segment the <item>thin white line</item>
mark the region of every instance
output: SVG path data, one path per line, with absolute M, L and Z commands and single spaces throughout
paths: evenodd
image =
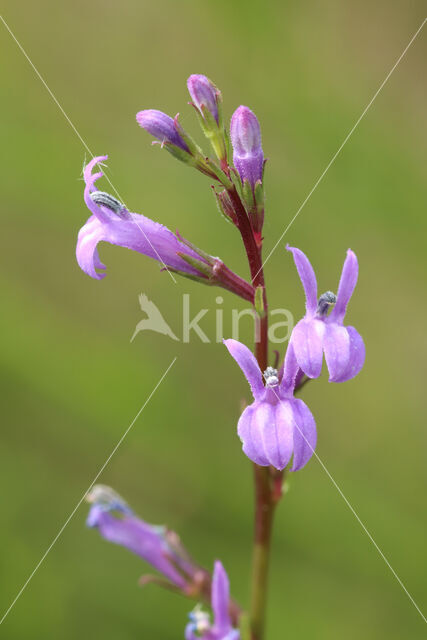
M 108 457 L 83 495 L 74 508 L 61 528 L 58 532 L 34 569 L 27 579 L 10 605 L 0 620 L 0 625 L 2 624 L 26 588 L 65 529 L 83 502 L 87 494 L 92 488 L 116 452 L 142 412 L 176 361 L 177 357 L 175 357 L 170 364 L 130 424 Z
M 401 61 L 416 38 L 422 29 L 427 19 L 426 17 L 420 26 L 412 37 L 408 44 L 405 48 L 370 101 L 332 158 L 297 211 L 268 255 L 263 262 L 262 266 L 256 275 L 263 269 L 266 263 L 283 239 L 283 238 L 302 210 L 324 177 L 327 172 L 334 162 L 351 136 L 354 132 L 365 115 L 383 88 L 398 65 Z
M 364 531 L 399 584 L 411 602 L 422 618 L 425 623 L 427 623 L 427 619 L 426 618 L 398 575 L 369 531 L 339 486 L 319 456 L 296 423 L 294 422 L 296 428 L 320 464 L 338 492 Z M 270 387 L 277 399 L 280 401 L 280 398 L 273 387 Z
M 65 111 L 30 58 L 2 16 L 0 15 L 1 20 L 11 36 L 32 68 L 67 121 L 91 157 L 94 157 L 94 155 Z M 172 279 L 175 284 L 177 283 L 176 279 L 166 265 L 157 251 L 153 246 L 149 239 L 136 220 L 133 221 L 139 230 L 143 235 Z M 103 172 L 106 179 L 123 204 L 125 203 L 119 192 L 113 184 L 107 174 Z
M 316 452 L 314 451 L 313 453 L 344 501 L 366 534 L 397 581 L 406 594 L 409 599 L 424 621 L 427 625 L 427 620 L 419 607 L 390 563 L 359 516 L 334 479 Z

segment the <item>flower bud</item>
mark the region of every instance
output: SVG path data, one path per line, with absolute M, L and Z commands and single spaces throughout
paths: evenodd
M 217 101 L 219 92 L 210 80 L 205 75 L 193 74 L 187 79 L 187 85 L 192 101 L 203 117 L 204 108 L 208 110 L 218 124 L 218 106 Z
M 178 131 L 176 124 L 173 118 L 158 110 L 152 109 L 137 112 L 136 119 L 139 125 L 162 143 L 172 145 L 190 153 L 190 150 Z
M 233 149 L 233 161 L 243 183 L 245 179 L 249 181 L 250 185 L 254 190 L 256 182 L 262 180 L 264 157 L 261 142 L 261 133 L 259 123 L 254 113 L 247 106 L 240 106 L 234 113 L 231 120 L 230 132 Z

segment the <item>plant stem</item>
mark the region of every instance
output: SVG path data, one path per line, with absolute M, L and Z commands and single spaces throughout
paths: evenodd
M 264 636 L 267 595 L 269 560 L 273 520 L 276 502 L 273 498 L 271 487 L 270 471 L 269 467 L 260 467 L 254 463 L 255 491 L 255 530 L 252 566 L 251 605 L 250 609 L 252 640 L 261 640 Z
M 255 496 L 254 546 L 253 553 L 250 618 L 251 640 L 263 640 L 264 636 L 266 606 L 267 600 L 268 572 L 272 529 L 275 507 L 281 496 L 281 490 L 283 474 L 269 467 L 264 467 L 254 464 Z M 268 367 L 268 308 L 261 252 L 262 248 L 261 242 L 256 240 L 251 222 L 234 186 L 228 193 L 236 215 L 238 226 L 247 254 L 253 288 L 262 287 L 263 303 L 263 315 L 256 315 L 255 340 L 255 355 L 262 372 Z

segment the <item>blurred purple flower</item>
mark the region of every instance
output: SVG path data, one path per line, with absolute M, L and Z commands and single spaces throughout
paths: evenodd
M 107 267 L 99 259 L 97 246 L 99 242 L 103 241 L 133 250 L 159 261 L 166 267 L 194 276 L 202 275 L 195 267 L 187 263 L 178 253 L 181 253 L 200 262 L 207 262 L 198 254 L 186 245 L 173 233 L 166 227 L 142 215 L 130 212 L 115 198 L 107 193 L 95 190 L 95 182 L 104 175 L 101 171 L 92 175 L 92 171 L 96 165 L 107 159 L 107 156 L 96 157 L 87 164 L 84 170 L 84 178 L 85 182 L 84 199 L 87 206 L 93 215 L 88 220 L 79 232 L 76 251 L 77 261 L 82 270 L 94 279 L 102 279 L 107 274 L 98 272 L 97 269 L 103 270 Z
M 240 634 L 237 629 L 233 629 L 229 613 L 230 604 L 229 583 L 228 577 L 224 568 L 220 561 L 215 561 L 212 583 L 211 600 L 214 620 L 212 626 L 210 623 L 209 615 L 203 612 L 200 608 L 196 608 L 190 615 L 190 621 L 187 625 L 185 631 L 185 640 L 240 640 Z
M 186 143 L 181 136 L 178 129 L 177 120 L 158 110 L 152 109 L 144 110 L 137 113 L 136 118 L 138 124 L 154 137 L 162 143 L 168 143 L 180 148 L 184 151 L 191 153 Z
M 257 181 L 262 181 L 264 157 L 261 142 L 261 133 L 259 123 L 254 113 L 247 106 L 239 106 L 231 118 L 230 133 L 233 149 L 233 161 L 242 181 L 247 179 L 254 190 Z
M 343 267 L 337 297 L 330 290 L 317 299 L 317 285 L 315 273 L 308 259 L 300 249 L 287 247 L 292 253 L 306 296 L 306 313 L 303 319 L 299 321 L 293 330 L 290 341 L 293 347 L 296 359 L 300 367 L 309 378 L 316 378 L 320 375 L 324 353 L 331 382 L 344 382 L 356 376 L 362 368 L 365 358 L 365 348 L 363 340 L 353 326 L 342 326 L 347 306 L 356 285 L 358 276 L 358 262 L 355 254 L 349 249 Z M 334 305 L 330 315 L 327 310 Z
M 281 471 L 288 465 L 293 453 L 293 463 L 291 471 L 296 471 L 302 468 L 311 457 L 316 446 L 317 437 L 315 421 L 308 407 L 302 400 L 294 398 L 295 382 L 299 369 L 291 344 L 287 351 L 281 381 L 276 370 L 269 366 L 264 373 L 265 387 L 263 383 L 263 377 L 255 357 L 247 347 L 238 341 L 230 339 L 223 342 L 242 370 L 250 385 L 255 401 L 243 411 L 238 423 L 238 434 L 243 444 L 243 451 L 252 461 L 261 466 L 271 465 Z
M 179 589 L 184 590 L 200 574 L 200 568 L 193 564 L 185 554 L 176 534 L 162 526 L 155 526 L 147 523 L 137 517 L 123 499 L 112 489 L 103 485 L 95 485 L 89 493 L 86 499 L 92 504 L 87 520 L 87 526 L 97 528 L 103 538 L 116 544 L 123 546 L 142 558 L 164 576 Z
M 193 74 L 187 79 L 187 85 L 189 92 L 194 104 L 203 117 L 203 108 L 206 108 L 212 115 L 218 125 L 218 112 L 217 97 L 218 91 L 211 81 L 205 76 L 205 75 Z

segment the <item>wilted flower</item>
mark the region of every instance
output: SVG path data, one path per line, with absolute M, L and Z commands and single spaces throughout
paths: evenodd
M 187 85 L 189 92 L 194 104 L 203 117 L 205 110 L 208 110 L 218 124 L 218 106 L 217 102 L 219 93 L 215 86 L 205 75 L 193 74 L 187 79 Z
M 252 461 L 261 466 L 271 465 L 280 470 L 287 466 L 293 454 L 293 464 L 291 470 L 296 471 L 302 468 L 308 461 L 312 455 L 316 446 L 317 437 L 315 421 L 306 404 L 300 399 L 294 398 L 295 382 L 299 369 L 292 347 L 288 347 L 281 381 L 277 371 L 269 366 L 264 373 L 265 387 L 262 374 L 254 355 L 244 344 L 232 339 L 223 341 L 230 353 L 242 370 L 248 381 L 254 397 L 254 402 L 243 411 L 238 423 L 238 434 L 243 444 L 243 451 Z
M 95 485 L 87 496 L 87 500 L 92 505 L 86 522 L 89 527 L 97 528 L 102 537 L 107 540 L 125 547 L 143 559 L 162 574 L 174 585 L 180 589 L 185 591 L 194 580 L 198 580 L 203 570 L 192 562 L 180 543 L 179 538 L 175 533 L 162 526 L 155 526 L 147 523 L 137 517 L 123 499 L 112 489 L 103 485 Z
M 240 632 L 232 627 L 229 611 L 230 607 L 229 580 L 221 561 L 215 561 L 212 584 L 211 601 L 213 613 L 213 623 L 211 624 L 209 616 L 198 607 L 189 614 L 190 621 L 187 625 L 185 631 L 185 640 L 240 640 Z
M 137 113 L 136 118 L 138 124 L 159 141 L 164 144 L 170 144 L 180 148 L 184 151 L 191 153 L 186 143 L 179 132 L 177 120 L 158 110 L 152 109 L 147 110 L 143 110 Z
M 317 285 L 315 273 L 306 255 L 297 248 L 287 247 L 292 253 L 306 296 L 306 313 L 303 319 L 299 321 L 293 330 L 290 341 L 293 347 L 296 359 L 300 367 L 309 378 L 316 378 L 320 375 L 324 352 L 331 382 L 344 382 L 356 376 L 362 368 L 365 358 L 365 348 L 363 340 L 353 326 L 342 326 L 347 306 L 356 285 L 358 276 L 358 262 L 355 254 L 349 248 L 344 264 L 339 285 L 337 297 L 329 290 L 317 300 Z M 333 306 L 332 312 L 328 315 L 328 309 Z
M 242 181 L 248 180 L 252 188 L 255 188 L 257 181 L 262 181 L 264 157 L 261 142 L 261 133 L 259 123 L 254 113 L 247 106 L 239 106 L 232 116 L 230 128 L 230 135 L 233 148 L 233 161 Z

